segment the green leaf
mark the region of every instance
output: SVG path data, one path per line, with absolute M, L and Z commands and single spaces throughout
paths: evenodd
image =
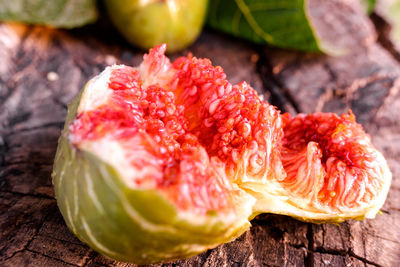
M 0 0 L 0 21 L 12 21 L 36 24 L 42 24 L 56 27 L 69 28 L 78 27 L 94 21 L 97 19 L 97 10 L 95 0 Z
M 362 0 L 362 2 L 366 8 L 368 14 L 372 13 L 374 11 L 376 4 L 376 0 Z
M 328 53 L 333 52 L 318 40 L 310 23 L 306 10 L 306 0 L 216 0 L 210 1 L 208 25 L 214 28 L 233 35 L 239 37 L 261 44 L 268 43 L 275 46 L 292 49 L 307 51 L 318 52 L 322 51 Z

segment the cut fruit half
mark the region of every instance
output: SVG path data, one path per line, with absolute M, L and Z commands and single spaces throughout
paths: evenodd
M 281 142 L 281 159 L 286 175 L 272 180 L 266 184 L 260 185 L 252 183 L 243 185 L 248 191 L 252 191 L 258 200 L 253 209 L 261 213 L 268 212 L 289 215 L 305 221 L 314 222 L 341 222 L 346 219 L 355 219 L 374 218 L 384 203 L 391 183 L 391 173 L 382 154 L 373 147 L 369 136 L 365 133 L 360 124 L 356 123 L 354 116 L 352 112 L 340 116 L 330 113 L 299 114 L 295 118 L 288 114 L 282 116 L 283 122 L 284 136 Z
M 109 67 L 89 82 L 69 107 L 68 115 L 56 155 L 53 178 L 58 205 L 69 228 L 82 240 L 98 251 L 114 259 L 139 263 L 169 261 L 190 256 L 234 239 L 250 227 L 249 219 L 262 212 L 270 212 L 290 215 L 304 220 L 319 221 L 341 221 L 346 218 L 373 217 L 382 205 L 390 183 L 390 173 L 381 154 L 372 147 L 369 139 L 351 115 L 317 114 L 292 118 L 288 115 L 283 116 L 272 106 L 261 100 L 254 89 L 244 82 L 234 85 L 229 82 L 221 67 L 214 67 L 208 59 L 200 59 L 191 56 L 178 58 L 173 64 L 164 55 L 167 46 L 161 45 L 151 49 L 138 69 L 122 65 Z
M 280 114 L 275 108 L 261 101 L 255 91 L 245 83 L 234 85 L 228 82 L 222 68 L 212 66 L 210 60 L 191 57 L 178 58 L 172 65 L 164 55 L 166 46 L 162 45 L 151 50 L 137 69 L 126 66 L 111 66 L 89 82 L 70 108 L 69 115 L 60 143 L 55 165 L 54 180 L 57 198 L 64 217 L 71 230 L 85 242 L 104 254 L 120 260 L 144 263 L 171 260 L 189 256 L 234 239 L 248 229 L 255 199 L 239 187 L 235 181 L 243 178 L 259 180 L 274 176 L 277 154 L 272 149 L 282 135 Z

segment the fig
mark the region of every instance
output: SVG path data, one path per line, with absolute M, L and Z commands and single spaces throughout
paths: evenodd
M 124 37 L 132 44 L 146 50 L 162 43 L 168 44 L 168 52 L 174 52 L 182 49 L 191 44 L 197 37 L 201 31 L 206 15 L 208 0 L 106 0 L 105 3 L 110 19 Z
M 255 190 L 258 195 L 258 201 L 253 209 L 259 211 L 259 213 L 268 212 L 288 215 L 307 222 L 322 223 L 327 222 L 338 223 L 348 219 L 355 219 L 374 218 L 384 204 L 391 182 L 392 176 L 385 159 L 381 153 L 373 147 L 370 137 L 366 134 L 361 125 L 356 122 L 354 113 L 340 115 L 329 113 L 300 114 L 294 117 L 289 114 L 282 114 L 284 136 L 281 141 L 280 158 L 285 171 L 285 175 L 268 182 L 265 186 L 260 188 L 252 185 L 246 186 L 251 190 Z
M 259 213 L 269 212 L 289 215 L 305 221 L 322 222 L 340 222 L 348 218 L 373 218 L 383 204 L 391 181 L 391 174 L 384 158 L 372 145 L 370 139 L 351 113 L 340 116 L 328 113 L 303 114 L 293 117 L 287 114 L 281 115 L 277 109 L 261 99 L 253 88 L 245 82 L 234 85 L 227 80 L 222 68 L 213 66 L 210 60 L 190 56 L 177 58 L 172 64 L 165 55 L 166 44 L 152 48 L 138 68 L 121 65 L 108 66 L 102 73 L 90 80 L 69 106 L 66 122 L 59 141 L 52 176 L 58 205 L 69 229 L 81 240 L 100 253 L 117 260 L 138 263 L 166 262 L 191 256 L 235 239 L 250 227 L 250 220 Z

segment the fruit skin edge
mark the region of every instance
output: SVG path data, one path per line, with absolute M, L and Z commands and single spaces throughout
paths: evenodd
M 387 181 L 378 198 L 373 205 L 366 206 L 355 212 L 346 212 L 334 214 L 332 213 L 325 213 L 315 210 L 307 210 L 303 208 L 296 202 L 295 197 L 287 196 L 281 196 L 272 193 L 264 188 L 268 188 L 268 184 L 246 183 L 242 184 L 240 187 L 257 199 L 256 203 L 253 207 L 253 213 L 249 220 L 250 220 L 260 214 L 269 213 L 289 216 L 303 222 L 319 224 L 327 223 L 338 224 L 349 219 L 359 220 L 368 219 L 373 219 L 376 215 L 380 213 L 380 209 L 383 205 L 386 199 L 391 183 Z M 388 171 L 386 171 L 385 176 L 387 179 L 391 180 L 392 174 Z M 378 152 L 380 157 L 384 160 L 383 156 Z M 385 170 L 390 170 L 386 167 Z
M 193 256 L 224 243 L 232 241 L 249 229 L 250 225 L 246 215 L 232 223 L 227 222 L 216 213 L 207 214 L 200 218 L 183 218 L 171 203 L 155 190 L 141 190 L 129 188 L 125 185 L 114 168 L 91 153 L 77 149 L 70 144 L 67 137 L 70 123 L 75 117 L 83 89 L 68 107 L 68 112 L 64 129 L 60 137 L 55 159 L 52 177 L 57 203 L 63 217 L 69 229 L 82 241 L 98 252 L 116 260 L 141 264 L 172 261 Z

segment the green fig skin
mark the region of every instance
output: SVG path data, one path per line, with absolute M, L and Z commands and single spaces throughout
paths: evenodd
M 58 206 L 65 221 L 70 230 L 82 241 L 98 252 L 116 260 L 141 264 L 166 262 L 189 257 L 200 253 L 208 249 L 233 240 L 249 229 L 250 224 L 247 218 L 234 220 L 228 223 L 216 212 L 197 217 L 190 221 L 180 216 L 177 208 L 156 190 L 145 190 L 133 189 L 127 186 L 114 168 L 93 154 L 79 149 L 70 144 L 68 139 L 69 125 L 76 115 L 77 109 L 81 95 L 80 93 L 69 106 L 65 127 L 60 137 L 52 175 L 54 188 Z M 199 218 L 200 223 L 192 223 Z
M 197 37 L 201 31 L 205 18 L 208 4 L 208 0 L 105 0 L 105 4 L 109 15 L 112 21 L 122 35 L 132 44 L 146 50 L 162 43 L 167 43 L 167 53 L 175 52 L 183 49 L 192 43 Z

